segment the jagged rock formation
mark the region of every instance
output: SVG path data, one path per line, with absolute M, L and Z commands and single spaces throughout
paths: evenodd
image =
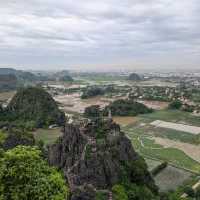
M 124 171 L 127 175 L 128 181 L 138 184 L 144 184 L 151 190 L 155 192 L 156 188 L 145 164 L 142 159 L 142 166 L 137 165 L 138 161 L 141 161 L 141 157 L 135 152 L 129 139 L 121 132 L 120 127 L 111 120 L 103 120 L 93 123 L 88 123 L 82 126 L 70 124 L 66 124 L 64 130 L 63 137 L 61 137 L 57 143 L 49 147 L 49 163 L 62 169 L 71 189 L 73 195 L 72 200 L 85 199 L 95 199 L 87 196 L 92 194 L 91 189 L 94 193 L 98 190 L 103 190 L 108 192 L 108 198 L 111 198 L 110 188 L 115 184 L 119 183 L 124 177 Z M 90 185 L 90 192 L 88 193 L 84 188 Z

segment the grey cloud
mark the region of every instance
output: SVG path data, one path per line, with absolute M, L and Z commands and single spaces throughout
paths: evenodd
M 90 63 L 103 63 L 107 62 L 115 64 L 120 61 L 127 60 L 131 62 L 131 60 L 140 60 L 141 62 L 147 58 L 151 61 L 150 65 L 156 62 L 156 55 L 162 55 L 163 60 L 159 60 L 161 67 L 170 57 L 173 63 L 178 54 L 182 57 L 189 57 L 192 65 L 198 65 L 199 59 L 195 56 L 199 55 L 200 31 L 200 23 L 199 19 L 200 15 L 200 6 L 197 0 L 134 0 L 104 0 L 100 1 L 94 0 L 66 0 L 61 0 L 57 1 L 53 0 L 9 0 L 0 2 L 0 55 L 1 65 L 9 65 L 10 61 L 15 62 L 17 66 L 20 63 L 32 66 L 40 65 L 40 62 L 50 67 L 56 63 L 63 65 L 78 65 Z M 21 60 L 28 55 L 27 61 Z M 36 62 L 35 57 L 38 58 Z

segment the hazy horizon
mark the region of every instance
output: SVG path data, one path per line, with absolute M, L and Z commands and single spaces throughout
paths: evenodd
M 121 1 L 117 0 L 101 0 L 103 1 L 89 0 L 82 1 L 62 0 L 58 1 L 48 0 L 38 1 L 40 0 L 19 0 L 16 2 L 12 0 L 0 2 L 0 68 L 5 67 L 9 67 L 27 70 L 61 70 L 65 69 L 69 70 L 110 71 L 131 70 L 135 71 L 142 70 L 164 70 L 164 71 L 196 70 L 200 69 L 200 25 L 200 6 L 198 0 L 138 0 L 134 1 L 128 0 Z

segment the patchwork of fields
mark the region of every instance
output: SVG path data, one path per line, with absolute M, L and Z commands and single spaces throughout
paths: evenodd
M 172 127 L 165 127 L 155 126 L 153 122 L 157 120 L 169 122 L 170 125 L 181 124 L 194 128 L 199 129 L 200 123 L 200 117 L 194 116 L 191 114 L 186 112 L 170 110 L 161 110 L 150 114 L 140 115 L 134 118 L 134 123 L 125 123 L 122 127 L 122 129 L 127 135 L 131 140 L 136 151 L 146 158 L 146 161 L 150 171 L 164 161 L 168 161 L 169 166 L 155 177 L 156 184 L 159 185 L 161 191 L 173 190 L 173 189 L 182 184 L 187 180 L 188 180 L 196 174 L 200 172 L 200 134 L 196 133 L 192 133 L 186 129 L 175 129 Z M 119 120 L 122 124 L 123 119 Z
M 187 125 L 199 127 L 198 126 L 200 123 L 200 117 L 194 116 L 189 113 L 178 111 L 161 110 L 150 114 L 140 115 L 136 117 L 114 117 L 113 120 L 121 125 L 122 129 L 127 135 L 131 140 L 136 151 L 140 153 L 145 159 L 150 171 L 160 164 L 161 162 L 166 161 L 169 163 L 169 166 L 160 173 L 156 175 L 155 180 L 161 191 L 165 191 L 172 190 L 177 187 L 183 184 L 187 180 L 189 180 L 196 175 L 195 174 L 200 172 L 200 138 L 198 134 L 193 134 L 184 130 L 178 130 L 172 129 L 168 127 L 158 127 L 150 124 L 156 120 L 161 120 L 174 123 Z M 43 130 L 39 129 L 35 134 L 35 138 L 38 140 L 43 140 L 46 145 L 55 142 L 57 138 L 61 135 L 60 129 L 47 130 Z

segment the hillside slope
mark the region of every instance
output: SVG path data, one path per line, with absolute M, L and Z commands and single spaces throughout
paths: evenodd
M 18 91 L 9 104 L 7 108 L 9 115 L 13 117 L 11 118 L 14 120 L 27 121 L 31 121 L 35 123 L 37 128 L 38 127 L 44 126 L 46 125 L 55 124 L 62 125 L 64 122 L 64 113 L 63 113 L 59 110 L 57 105 L 55 101 L 53 99 L 47 92 L 40 88 L 33 87 L 29 87 L 29 88 L 22 89 Z
M 62 169 L 68 182 L 72 192 L 72 200 L 85 199 L 94 200 L 94 197 L 97 192 L 102 190 L 107 191 L 107 195 L 111 191 L 113 186 L 117 184 L 135 184 L 139 186 L 145 187 L 155 195 L 157 192 L 157 188 L 147 169 L 146 163 L 144 161 L 134 150 L 130 140 L 120 131 L 120 127 L 111 120 L 105 120 L 91 123 L 87 123 L 83 125 L 78 125 L 68 124 L 65 126 L 63 135 L 56 144 L 52 145 L 49 149 L 49 163 Z

